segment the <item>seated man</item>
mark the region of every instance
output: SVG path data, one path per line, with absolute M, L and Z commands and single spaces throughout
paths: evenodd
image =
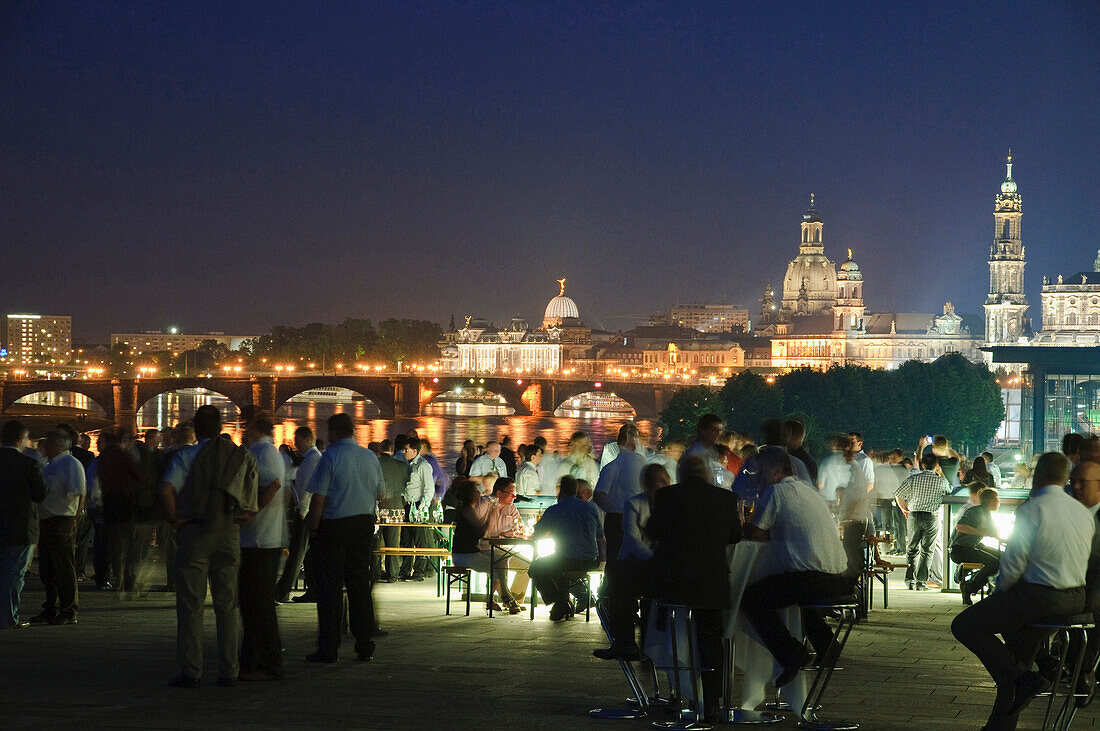
M 979 658 L 997 685 L 997 696 L 986 727 L 990 729 L 1015 729 L 1019 712 L 1049 684 L 1031 668 L 1038 649 L 1050 632 L 1026 627 L 1028 623 L 1046 617 L 1078 614 L 1086 610 L 1086 575 L 1095 576 L 1096 562 L 1090 560 L 1097 534 L 1096 521 L 1091 512 L 1064 491 L 1071 465 L 1062 453 L 1043 453 L 1036 464 L 1030 498 L 1016 510 L 1014 528 L 1003 555 L 994 593 L 988 598 L 963 610 L 952 623 L 952 634 Z
M 793 476 L 787 456 L 780 452 L 761 453 L 761 467 L 771 474 L 772 485 L 767 488 L 746 532 L 749 539 L 771 541 L 769 575 L 745 589 L 740 609 L 783 670 L 774 682 L 777 688 L 791 682 L 809 658 L 809 654 L 786 628 L 776 610 L 798 603 L 848 594 L 852 591 L 853 579 L 845 574 L 848 561 L 827 503 L 821 495 L 810 483 Z M 822 664 L 830 661 L 828 654 L 832 644 L 832 634 L 820 611 L 808 609 L 802 613 L 806 633 Z
M 997 528 L 991 515 L 999 508 L 999 497 L 996 489 L 984 488 L 979 491 L 979 503 L 967 509 L 960 518 L 950 539 L 950 559 L 956 563 L 980 563 L 984 566 L 969 579 L 960 581 L 963 604 L 968 605 L 972 604 L 971 595 L 980 592 L 990 577 L 997 573 L 999 568 L 1001 555 L 999 550 L 985 546 L 980 541 L 985 537 L 998 538 Z
M 651 564 L 655 595 L 660 599 L 690 607 L 695 617 L 700 663 L 706 670 L 701 674 L 706 713 L 709 721 L 718 711 L 717 701 L 721 693 L 722 641 L 722 610 L 728 608 L 730 598 L 727 553 L 728 545 L 737 543 L 741 537 L 739 502 L 730 490 L 717 487 L 710 483 L 715 474 L 703 457 L 685 455 L 678 465 L 682 483 L 660 489 L 656 494 L 646 532 L 654 542 L 654 554 Z
M 568 597 L 568 581 L 563 577 L 566 573 L 592 570 L 598 566 L 599 549 L 596 541 L 603 539 L 603 528 L 596 506 L 577 497 L 577 480 L 565 474 L 561 479 L 558 502 L 546 509 L 533 531 L 533 537 L 538 538 L 548 536 L 554 539 L 556 553 L 532 561 L 529 574 L 544 601 L 551 606 L 550 621 L 560 621 L 572 615 L 574 608 Z
M 651 513 L 651 506 L 658 490 L 671 484 L 669 474 L 663 465 L 654 463 L 646 466 L 642 473 L 643 494 L 632 497 L 625 503 L 623 517 L 623 540 L 617 561 L 608 564 L 605 573 L 609 630 L 614 639 L 612 647 L 594 650 L 593 655 L 601 659 L 620 659 L 634 660 L 640 658 L 640 651 L 634 636 L 634 622 L 638 596 L 646 596 L 649 583 L 649 561 L 653 555 L 653 542 L 644 532 Z
M 491 495 L 482 496 L 475 508 L 478 518 L 485 529 L 483 539 L 480 544 L 481 549 L 488 557 L 489 545 L 484 539 L 521 535 L 523 529 L 522 519 L 515 505 L 517 490 L 514 480 L 505 476 L 494 480 Z M 504 571 L 502 581 L 506 579 L 507 569 L 517 572 L 509 590 L 512 600 L 517 606 L 523 601 L 529 581 L 527 561 L 513 557 L 497 561 L 494 565 L 494 571 Z

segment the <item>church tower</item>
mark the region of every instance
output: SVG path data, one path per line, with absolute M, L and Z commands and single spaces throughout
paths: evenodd
M 862 295 L 863 277 L 857 263 L 852 258 L 852 251 L 849 247 L 847 260 L 841 265 L 838 274 L 838 297 L 833 309 L 834 315 L 834 331 L 862 332 L 864 328 L 864 315 L 865 309 Z
M 990 272 L 990 288 L 984 307 L 986 324 L 985 339 L 987 345 L 1000 345 L 1017 343 L 1024 332 L 1024 321 L 1027 305 L 1024 287 L 1025 249 L 1022 243 L 1021 223 L 1022 217 L 1022 198 L 1012 177 L 1013 158 L 1010 150 L 1007 159 L 1007 175 L 995 200 L 995 232 L 989 260 Z

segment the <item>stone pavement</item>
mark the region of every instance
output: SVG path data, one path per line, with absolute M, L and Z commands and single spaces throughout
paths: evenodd
M 207 610 L 207 684 L 195 690 L 170 689 L 165 683 L 174 673 L 174 607 L 170 594 L 152 593 L 148 599 L 126 602 L 93 590 L 82 591 L 80 623 L 74 626 L 38 627 L 0 632 L 0 726 L 5 728 L 124 727 L 214 728 L 219 727 L 338 727 L 375 729 L 534 728 L 649 728 L 648 721 L 595 721 L 584 716 L 588 708 L 622 704 L 628 690 L 616 663 L 596 661 L 589 652 L 604 642 L 596 617 L 587 625 L 581 616 L 567 623 L 550 624 L 542 606 L 534 623 L 525 615 L 488 618 L 475 603 L 471 616 L 445 616 L 432 582 L 377 586 L 376 597 L 389 638 L 380 639 L 374 663 L 356 663 L 349 643 L 344 645 L 339 664 L 319 666 L 303 662 L 315 638 L 314 605 L 282 605 L 278 611 L 287 653 L 287 677 L 283 682 L 243 684 L 231 689 L 216 687 L 212 611 Z M 949 622 L 961 605 L 957 595 L 908 592 L 897 578 L 891 582 L 891 609 L 874 609 L 868 621 L 856 627 L 829 690 L 822 716 L 855 720 L 864 729 L 979 729 L 993 700 L 992 684 L 981 667 L 949 634 Z M 42 597 L 37 577 L 31 577 L 24 598 L 24 616 L 35 614 Z M 1075 729 L 1100 725 L 1099 702 L 1076 716 Z M 1037 728 L 1042 715 L 1037 701 L 1023 716 L 1020 728 Z M 795 728 L 793 719 L 770 728 Z

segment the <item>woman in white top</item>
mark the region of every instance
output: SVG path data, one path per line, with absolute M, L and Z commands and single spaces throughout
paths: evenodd
M 557 478 L 558 483 L 564 475 L 568 475 L 580 480 L 585 480 L 591 485 L 595 485 L 599 477 L 599 467 L 594 458 L 592 444 L 587 434 L 582 431 L 576 431 L 571 437 L 568 443 L 568 453 L 562 460 L 559 466 Z
M 517 494 L 522 496 L 531 497 L 540 494 L 541 482 L 537 467 L 542 462 L 543 452 L 541 447 L 532 444 L 523 448 L 522 455 L 524 460 L 517 471 L 516 480 Z

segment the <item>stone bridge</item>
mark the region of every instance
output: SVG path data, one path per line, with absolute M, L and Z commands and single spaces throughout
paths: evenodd
M 517 415 L 550 415 L 572 397 L 589 392 L 603 392 L 615 395 L 630 404 L 639 418 L 655 418 L 676 389 L 674 384 L 547 378 L 511 378 L 495 376 L 423 375 L 365 375 L 349 374 L 287 376 L 229 376 L 166 378 L 100 379 L 0 379 L 0 414 L 21 398 L 38 393 L 56 391 L 82 394 L 101 407 L 116 424 L 133 428 L 138 410 L 152 399 L 162 394 L 190 388 L 202 388 L 223 395 L 241 410 L 249 408 L 273 414 L 291 398 L 303 392 L 322 387 L 341 387 L 357 392 L 373 403 L 385 417 L 420 415 L 421 409 L 442 394 L 455 389 L 480 389 L 501 396 Z

